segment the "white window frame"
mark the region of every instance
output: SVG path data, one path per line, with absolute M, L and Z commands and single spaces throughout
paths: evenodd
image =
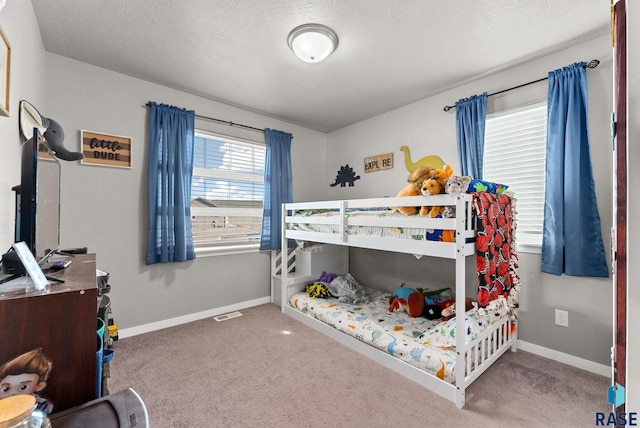
M 259 240 L 255 242 L 240 243 L 225 245 L 215 245 L 194 248 L 198 257 L 207 256 L 238 254 L 255 252 L 259 251 L 260 244 Z M 264 175 L 247 174 L 242 172 L 225 170 L 195 167 L 195 161 L 194 159 L 193 177 L 206 177 L 231 180 L 240 180 L 249 182 L 264 183 Z M 191 206 L 191 217 L 202 216 L 229 216 L 240 215 L 246 217 L 260 217 L 262 220 L 263 208 L 231 208 L 197 207 Z M 194 133 L 196 137 L 209 138 L 226 143 L 262 147 L 266 152 L 266 145 L 263 143 L 241 138 L 228 136 L 200 129 L 196 129 Z
M 528 253 L 541 253 L 544 218 L 545 170 L 547 129 L 547 101 L 493 113 L 488 115 L 485 130 L 485 144 L 483 158 L 483 178 L 488 181 L 506 184 L 515 193 L 516 203 L 516 220 L 520 216 L 519 227 L 516 231 L 516 240 L 518 251 Z M 534 123 L 529 122 L 532 112 L 537 116 Z M 514 151 L 505 158 L 505 148 Z M 504 131 L 499 138 L 495 132 L 497 130 Z M 516 133 L 504 132 L 505 126 Z M 524 224 L 523 217 L 527 217 L 528 224 Z M 502 154 L 500 146 L 502 141 Z

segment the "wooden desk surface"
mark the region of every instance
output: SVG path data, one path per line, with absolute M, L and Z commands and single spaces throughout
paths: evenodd
M 58 283 L 52 280 L 45 290 L 39 291 L 31 289 L 30 292 L 20 285 L 27 283 L 24 277 L 0 285 L 0 300 L 10 299 L 74 291 L 84 290 L 92 288 L 97 288 L 97 284 L 96 280 L 91 281 L 91 277 L 96 278 L 96 254 L 80 254 L 82 255 L 69 256 L 55 255 L 43 270 L 44 274 L 49 277 L 64 280 L 64 283 Z M 57 271 L 48 268 L 53 262 L 71 260 L 72 262 L 67 268 Z

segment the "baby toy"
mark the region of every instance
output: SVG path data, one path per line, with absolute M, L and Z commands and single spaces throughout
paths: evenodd
M 421 187 L 421 194 L 424 196 L 436 195 L 445 193 L 445 181 L 453 175 L 453 170 L 449 165 L 445 165 L 443 169 L 436 169 L 431 177 L 424 180 Z M 442 211 L 444 207 L 438 206 L 433 206 L 431 207 L 423 206 L 420 211 L 420 215 L 427 215 L 430 217 L 437 217 Z
M 404 308 L 411 317 L 418 317 L 423 315 L 423 311 L 425 304 L 425 299 L 422 293 L 413 288 L 405 287 L 403 282 L 400 287 L 395 290 L 389 298 L 389 311 L 393 312 Z

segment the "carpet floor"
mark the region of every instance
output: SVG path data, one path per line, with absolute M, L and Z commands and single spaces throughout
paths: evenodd
M 467 389 L 465 408 L 459 409 L 449 401 L 280 312 L 279 306 L 268 304 L 241 310 L 243 316 L 219 322 L 211 318 L 119 340 L 114 343 L 115 356 L 110 365 L 109 391 L 114 392 L 130 387 L 140 394 L 148 409 L 152 428 L 263 427 L 459 427 L 595 427 L 596 412 L 611 412 L 607 399 L 608 378 L 521 351 L 506 353 Z

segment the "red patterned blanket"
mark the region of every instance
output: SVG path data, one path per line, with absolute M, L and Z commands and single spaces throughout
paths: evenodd
M 478 302 L 479 307 L 485 307 L 492 301 L 503 295 L 508 300 L 511 289 L 520 282 L 516 271 L 517 265 L 517 254 L 515 248 L 514 233 L 515 223 L 513 219 L 514 209 L 511 198 L 506 195 L 499 195 L 485 192 L 473 193 L 474 199 L 473 205 L 477 220 L 476 227 Z

